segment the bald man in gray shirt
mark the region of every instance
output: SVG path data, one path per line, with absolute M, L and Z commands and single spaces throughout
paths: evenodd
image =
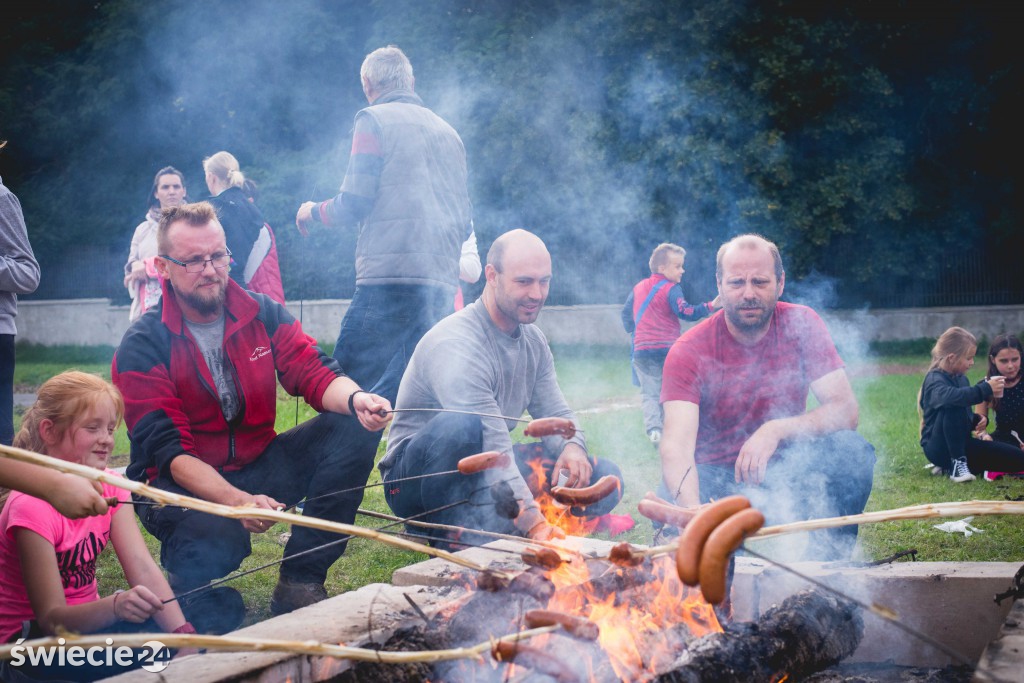
M 442 408 L 517 418 L 527 411 L 533 418 L 564 417 L 578 424 L 558 385 L 553 360 L 546 338 L 534 323 L 547 297 L 551 274 L 551 258 L 542 240 L 525 230 L 515 230 L 498 237 L 487 256 L 486 285 L 480 300 L 438 323 L 417 345 L 399 388 L 397 408 Z M 396 514 L 406 518 L 469 498 L 472 504 L 458 505 L 423 518 L 429 521 L 545 539 L 562 534 L 546 522 L 522 473 L 532 471 L 528 460 L 536 461 L 552 481 L 552 471 L 562 474 L 568 487 L 584 487 L 607 473 L 619 476 L 619 470 L 609 461 L 591 459 L 581 432 L 567 440 L 559 436 L 545 437 L 542 443 L 513 446 L 510 433 L 517 423 L 494 417 L 419 411 L 397 413 L 391 427 L 386 455 L 379 465 L 385 484 L 385 497 Z M 468 476 L 451 475 L 404 481 L 408 477 L 454 470 L 460 458 L 483 451 L 497 451 L 515 455 L 516 465 Z M 502 481 L 507 482 L 518 502 L 518 514 L 511 520 L 501 517 L 486 490 Z M 610 511 L 621 497 L 621 491 L 586 509 L 588 517 Z

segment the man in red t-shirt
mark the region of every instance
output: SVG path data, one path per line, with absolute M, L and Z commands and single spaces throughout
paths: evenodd
M 810 308 L 778 301 L 786 280 L 777 246 L 757 235 L 741 235 L 722 246 L 718 252 L 716 273 L 722 310 L 683 334 L 674 344 L 666 359 L 661 399 L 665 413 L 665 427 L 660 449 L 663 473 L 662 496 L 686 508 L 734 493 L 746 495 L 773 522 L 861 513 L 871 491 L 875 449 L 857 433 L 858 405 L 834 344 L 821 318 Z M 807 554 L 816 559 L 848 557 L 856 541 L 856 525 L 815 535 Z M 815 395 L 818 405 L 807 410 L 808 391 Z

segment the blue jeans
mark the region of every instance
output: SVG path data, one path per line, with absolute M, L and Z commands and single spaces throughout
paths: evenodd
M 503 478 L 495 469 L 469 475 L 454 474 L 385 484 L 385 498 L 392 510 L 400 517 L 410 517 L 467 499 L 471 501 L 417 519 L 425 521 L 509 534 L 518 534 L 512 521 L 499 515 L 488 490 Z M 455 470 L 460 459 L 483 451 L 482 425 L 479 416 L 455 414 L 439 414 L 408 442 L 384 478 L 385 482 L 421 475 Z M 527 480 L 532 470 L 529 463 L 538 462 L 545 471 L 549 482 L 558 455 L 545 450 L 541 441 L 515 445 L 513 449 L 517 467 Z M 622 490 L 585 509 L 584 514 L 589 517 L 604 515 L 616 506 L 622 495 Z M 592 481 L 609 474 L 622 478 L 619 468 L 608 460 L 591 458 L 594 466 Z M 418 533 L 431 533 L 442 539 L 445 533 L 417 530 Z
M 381 395 L 395 404 L 399 383 L 414 349 L 422 336 L 435 324 L 454 310 L 454 288 L 424 285 L 370 285 L 357 287 L 348 310 L 342 321 L 339 336 L 333 355 L 339 362 L 344 372 L 363 389 Z
M 645 430 L 649 435 L 653 430 L 663 431 L 664 414 L 660 399 L 663 377 L 663 367 L 668 350 L 664 354 L 646 355 L 636 355 L 633 360 L 633 367 L 639 381 L 641 390 L 643 418 Z
M 366 431 L 354 417 L 325 412 L 277 436 L 255 462 L 240 470 L 221 474 L 230 484 L 248 493 L 267 495 L 286 505 L 292 505 L 303 499 L 365 485 L 373 465 L 380 433 Z M 147 530 L 161 542 L 161 564 L 186 586 L 200 585 L 234 571 L 251 552 L 250 535 L 238 521 L 175 506 L 139 507 L 136 511 Z M 343 554 L 346 544 L 338 544 L 281 564 L 280 576 L 294 582 L 323 583 L 329 568 Z M 309 502 L 303 511 L 310 516 L 352 524 L 364 490 L 358 490 Z M 284 558 L 340 538 L 340 534 L 294 526 L 284 552 Z M 158 488 L 186 495 L 191 494 L 169 478 L 159 475 L 151 484 Z
M 5 334 L 0 334 L 0 443 L 7 445 L 12 445 L 14 435 L 13 414 L 13 386 L 15 362 L 15 335 Z
M 816 438 L 796 440 L 783 443 L 769 461 L 765 479 L 760 487 L 735 482 L 734 466 L 698 465 L 701 503 L 729 495 L 740 494 L 749 498 L 753 506 L 763 512 L 769 525 L 801 520 L 850 515 L 862 513 L 872 489 L 875 448 L 855 431 L 839 431 Z M 859 526 L 850 526 L 810 532 L 804 554 L 806 559 L 822 561 L 848 559 L 855 547 Z M 673 498 L 663 482 L 658 494 L 669 501 Z

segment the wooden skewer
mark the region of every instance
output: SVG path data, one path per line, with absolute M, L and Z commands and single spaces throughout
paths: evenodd
M 428 662 L 478 658 L 491 649 L 493 642 L 489 641 L 469 647 L 442 650 L 402 652 L 377 650 L 322 643 L 314 640 L 305 641 L 188 634 L 151 633 L 147 634 L 100 634 L 81 636 L 70 634 L 60 634 L 64 642 L 59 643 L 56 636 L 0 646 L 0 659 L 12 659 L 12 650 L 19 647 L 23 653 L 29 648 L 55 648 L 60 645 L 86 647 L 141 647 L 148 642 L 155 640 L 170 648 L 189 648 L 228 651 L 261 651 L 326 656 L 361 661 L 371 661 L 391 663 Z M 544 626 L 503 636 L 494 640 L 514 642 L 557 631 L 560 626 Z M 114 640 L 113 645 L 108 645 L 108 640 Z
M 975 500 L 938 503 L 930 503 L 893 509 L 829 518 L 814 519 L 764 527 L 749 537 L 748 541 L 770 538 L 788 534 L 847 526 L 904 520 L 953 517 L 964 515 L 1024 515 L 1024 501 L 995 501 Z M 673 543 L 636 550 L 634 554 L 652 557 L 676 552 L 678 541 Z
M 162 504 L 179 506 L 231 519 L 258 519 L 274 522 L 280 522 L 337 533 L 376 540 L 389 545 L 441 558 L 464 567 L 478 571 L 488 571 L 503 578 L 512 578 L 503 572 L 492 570 L 452 553 L 409 540 L 380 533 L 370 529 L 281 511 L 247 506 L 228 506 L 170 492 L 156 488 L 93 468 L 6 445 L 0 445 L 0 456 L 45 467 L 125 489 Z
M 765 527 L 754 534 L 748 540 L 768 538 L 793 533 L 810 531 L 844 526 L 903 520 L 951 517 L 963 515 L 1024 515 L 1024 502 L 1012 501 L 992 501 L 976 500 L 923 504 L 895 509 L 878 511 L 830 518 L 816 519 Z
M 356 513 L 366 516 L 386 520 L 404 523 L 423 528 L 469 533 L 496 539 L 512 541 L 526 545 L 531 545 L 547 547 L 557 551 L 568 552 L 583 556 L 581 552 L 568 547 L 562 543 L 550 541 L 535 540 L 530 538 L 445 524 L 434 523 L 411 519 L 405 519 L 391 515 L 370 510 L 359 508 Z

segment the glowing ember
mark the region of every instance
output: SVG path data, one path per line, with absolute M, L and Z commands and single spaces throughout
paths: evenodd
M 703 600 L 698 590 L 688 589 L 678 581 L 672 559 L 664 557 L 654 561 L 653 578 L 648 584 L 630 588 L 624 592 L 603 597 L 595 594 L 588 583 L 589 573 L 584 563 L 578 561 L 566 564 L 547 575 L 559 588 L 548 604 L 549 609 L 582 616 L 600 625 L 599 643 L 608 656 L 616 675 L 623 680 L 636 680 L 643 674 L 661 671 L 679 655 L 672 647 L 658 647 L 664 640 L 659 636 L 669 629 L 683 624 L 694 638 L 722 630 L 711 606 Z M 610 572 L 623 571 L 613 567 Z

